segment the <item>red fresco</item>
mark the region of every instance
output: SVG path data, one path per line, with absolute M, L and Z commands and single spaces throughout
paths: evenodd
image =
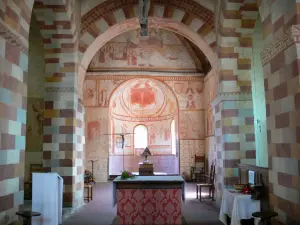
M 159 225 L 178 225 L 182 223 L 181 202 L 181 195 L 182 191 L 179 189 L 117 189 L 117 215 L 121 225 L 139 225 L 141 224 L 150 225 L 156 224 Z
M 100 136 L 100 123 L 97 121 L 91 121 L 93 122 L 89 122 L 87 126 L 88 140 L 93 140 Z
M 137 104 L 141 106 L 142 107 L 153 104 L 155 101 L 155 93 L 151 86 L 147 83 L 145 83 L 145 87 L 140 87 L 140 84 L 137 84 L 131 88 L 130 95 L 131 104 Z

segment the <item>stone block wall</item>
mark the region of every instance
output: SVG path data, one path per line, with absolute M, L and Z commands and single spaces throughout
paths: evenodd
M 203 140 L 180 140 L 180 170 L 181 174 L 184 173 L 188 174 L 188 176 L 191 176 L 191 167 L 194 166 L 195 166 L 195 155 L 199 156 L 200 155 L 204 155 L 205 153 L 205 141 Z
M 296 213 L 299 208 L 299 161 L 297 132 L 298 120 L 299 115 L 297 111 L 297 100 L 299 84 L 299 70 L 297 62 L 298 59 L 297 46 L 299 31 L 297 19 L 298 13 L 295 1 L 285 1 L 281 0 L 271 1 L 252 1 L 222 1 L 222 13 L 219 20 L 220 30 L 218 41 L 218 45 L 220 49 L 219 55 L 222 69 L 220 75 L 221 88 L 222 92 L 234 92 L 238 93 L 249 92 L 251 85 L 249 85 L 250 77 L 249 72 L 251 68 L 252 46 L 252 34 L 258 12 L 263 25 L 263 31 L 264 47 L 261 51 L 261 62 L 263 66 L 265 94 L 266 98 L 266 111 L 267 121 L 269 182 L 270 196 L 270 203 L 273 209 L 279 213 L 274 224 L 295 224 L 299 223 L 299 215 Z M 222 158 L 222 152 L 226 152 L 225 145 L 222 141 L 226 136 L 220 133 L 217 139 L 220 149 L 218 158 Z M 219 112 L 219 119 L 222 115 L 220 105 L 216 104 L 216 112 Z M 252 100 L 248 97 L 247 102 Z M 221 120 L 220 128 L 223 123 Z M 225 160 L 224 165 L 226 170 Z M 231 133 L 233 135 L 233 129 Z
M 81 126 L 76 124 L 76 117 L 83 121 L 80 109 L 78 109 L 78 97 L 76 93 L 77 54 L 76 29 L 74 25 L 76 15 L 72 14 L 75 1 L 57 2 L 42 1 L 35 1 L 35 13 L 40 26 L 45 52 L 46 91 L 45 98 L 45 110 L 43 156 L 45 171 L 58 172 L 65 180 L 64 202 L 73 207 L 81 205 L 83 201 L 82 187 L 83 172 L 80 168 L 81 162 L 78 145 L 82 138 Z M 29 27 L 34 1 L 21 1 L 16 2 L 6 1 L 1 3 L 0 12 L 4 16 L 0 18 L 0 93 L 1 134 L 0 141 L 0 172 L 0 184 L 2 188 L 0 192 L 0 224 L 9 224 L 17 219 L 15 213 L 23 202 L 24 194 L 24 169 L 27 102 L 28 66 L 28 49 Z
M 0 186 L 5 188 L 0 189 L 0 223 L 7 224 L 16 220 L 15 212 L 18 210 L 18 206 L 23 203 L 24 189 L 24 168 L 26 124 L 27 92 L 27 52 L 22 52 L 19 46 L 15 46 L 12 42 L 0 35 L 0 93 L 0 131 Z M 13 33 L 5 33 L 14 37 L 15 37 Z

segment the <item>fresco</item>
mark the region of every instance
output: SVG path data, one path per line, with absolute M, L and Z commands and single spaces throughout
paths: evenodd
M 166 83 L 172 88 L 178 100 L 179 104 L 181 110 L 187 110 L 204 109 L 203 100 L 203 82 L 199 81 L 167 81 Z
M 103 133 L 133 133 L 135 126 L 142 124 L 146 126 L 148 131 L 148 145 L 150 150 L 153 155 L 151 160 L 156 163 L 157 172 L 173 172 L 175 171 L 178 158 L 172 154 L 171 122 L 174 118 L 176 126 L 176 133 L 180 135 L 180 144 L 177 138 L 177 145 L 179 150 L 179 146 L 184 140 L 188 143 L 204 143 L 192 145 L 193 151 L 200 154 L 204 153 L 204 145 L 205 135 L 209 130 L 210 124 L 204 113 L 203 81 L 199 78 L 188 77 L 179 79 L 175 76 L 161 76 L 160 79 L 131 76 L 110 76 L 96 75 L 96 73 L 92 76 L 88 76 L 89 79 L 85 81 L 85 85 L 94 88 L 90 92 L 95 93 L 96 99 L 88 101 L 84 100 L 84 105 L 87 101 L 91 106 L 86 106 L 87 133 L 86 152 L 86 158 L 89 159 L 95 158 L 101 160 L 97 163 L 99 170 L 96 176 L 106 177 L 107 167 L 112 174 L 118 174 L 123 168 L 123 150 L 116 147 L 116 140 L 117 136 L 102 136 Z M 125 135 L 125 145 L 124 149 L 125 161 L 125 168 L 134 171 L 138 171 L 138 164 L 142 159 L 140 156 L 141 149 L 134 149 L 134 134 Z M 193 160 L 193 155 L 187 153 L 187 157 L 180 164 L 181 169 L 189 164 L 185 163 Z M 109 156 L 109 163 L 106 157 Z
M 150 116 L 152 121 L 157 120 L 155 121 L 165 120 L 177 114 L 176 99 L 171 90 L 163 83 L 154 79 L 146 78 L 138 78 L 129 80 L 121 84 L 111 97 L 110 114 L 113 118 L 126 121 L 148 121 Z
M 146 126 L 148 131 L 148 145 L 150 149 L 159 153 L 169 154 L 172 152 L 171 145 L 171 122 L 174 118 L 177 121 L 178 112 L 176 99 L 171 90 L 163 82 L 148 78 L 138 78 L 126 81 L 120 85 L 116 91 L 113 94 L 110 100 L 110 116 L 112 119 L 113 127 L 112 129 L 114 133 L 133 133 L 135 126 L 142 124 Z M 133 144 L 134 138 L 132 134 L 126 137 L 125 147 L 124 150 L 126 155 L 132 155 L 136 154 Z M 123 150 L 113 147 L 113 154 L 123 154 Z M 113 143 L 117 142 L 114 137 Z
M 207 107 L 206 116 L 206 136 L 213 136 L 214 134 L 213 121 L 214 123 L 213 118 L 213 109 L 214 108 L 210 107 L 208 109 Z
M 86 137 L 87 137 L 85 149 L 85 165 L 87 169 L 91 171 L 91 164 L 89 160 L 97 160 L 94 169 L 94 175 L 97 182 L 102 182 L 107 181 L 108 169 L 107 171 L 108 165 L 108 158 L 109 152 L 108 154 L 109 144 L 109 135 L 103 135 L 109 133 L 109 125 L 107 116 L 108 114 L 108 108 L 87 108 L 86 113 Z
M 28 98 L 27 114 L 26 135 L 26 151 L 42 151 L 43 147 L 43 133 L 44 111 L 44 99 L 34 98 Z
M 94 80 L 87 80 L 84 84 L 84 88 L 83 95 L 84 101 L 86 106 L 92 106 L 96 105 L 97 101 L 96 85 L 96 81 Z
M 205 137 L 205 130 L 204 115 L 204 110 L 197 110 L 195 111 L 180 111 L 180 138 L 183 139 L 187 140 L 187 139 L 191 140 L 200 139 L 204 139 Z
M 83 97 L 85 106 L 87 106 L 108 107 L 109 101 L 110 96 L 115 88 L 123 81 L 121 80 L 86 80 L 84 83 L 84 90 Z
M 89 66 L 88 71 L 98 71 L 110 69 L 120 69 L 124 70 L 141 69 L 169 70 L 196 71 L 196 67 L 194 62 L 186 48 L 178 38 L 171 32 L 160 29 L 149 29 L 149 39 L 140 39 L 139 30 L 135 30 L 127 32 L 113 39 L 103 46 L 93 58 Z
M 153 154 L 171 154 L 172 151 L 171 146 L 171 125 L 172 119 L 152 122 L 131 122 L 113 119 L 113 133 L 131 133 L 125 136 L 124 155 L 139 155 L 140 150 L 134 148 L 134 129 L 138 124 L 142 124 L 147 127 L 148 135 L 147 134 L 148 142 L 148 146 Z M 116 143 L 118 136 L 113 136 L 113 150 L 111 153 L 114 155 L 123 155 L 123 150 L 116 147 Z M 178 124 L 177 118 L 173 118 L 176 120 L 176 124 Z

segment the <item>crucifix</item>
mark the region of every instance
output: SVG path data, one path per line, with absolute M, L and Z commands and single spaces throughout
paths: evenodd
M 148 15 L 150 7 L 150 0 L 139 0 L 139 20 L 141 28 L 140 32 L 140 36 L 145 37 L 149 36 L 148 35 Z

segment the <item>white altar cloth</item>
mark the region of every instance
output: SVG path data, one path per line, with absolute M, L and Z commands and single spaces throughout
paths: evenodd
M 41 216 L 32 218 L 32 225 L 55 225 L 62 224 L 62 214 L 63 192 L 63 178 L 56 173 L 32 173 L 32 211 L 40 212 Z
M 251 199 L 251 195 L 247 195 L 240 193 L 233 193 L 234 190 L 224 189 L 222 199 L 221 207 L 219 216 L 219 220 L 226 224 L 226 213 L 230 218 L 231 216 L 231 224 L 229 225 L 241 225 L 240 220 L 243 219 L 251 219 L 252 217 L 252 213 L 261 211 L 260 210 L 260 201 Z

